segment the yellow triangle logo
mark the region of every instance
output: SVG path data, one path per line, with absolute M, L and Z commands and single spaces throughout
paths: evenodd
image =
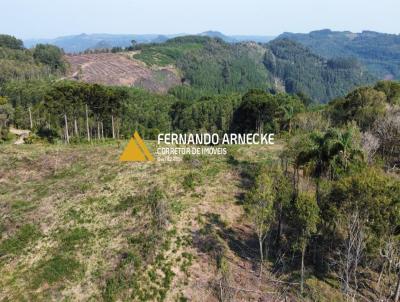
M 147 148 L 144 142 L 139 135 L 137 131 L 136 130 L 133 136 L 128 143 L 128 144 L 120 157 L 119 161 L 154 161 L 154 158 Z

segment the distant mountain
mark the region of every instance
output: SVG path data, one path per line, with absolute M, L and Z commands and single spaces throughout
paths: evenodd
M 353 33 L 349 31 L 332 31 L 328 29 L 313 31 L 307 34 L 291 33 L 284 33 L 277 37 L 277 39 L 282 39 L 286 38 L 300 43 L 308 47 L 314 52 L 326 58 L 347 57 L 354 57 L 367 66 L 368 70 L 376 76 L 382 79 L 400 79 L 400 35 L 380 33 L 371 31 L 364 31 L 360 33 Z
M 253 41 L 259 43 L 267 43 L 277 37 L 273 36 L 267 36 L 249 35 L 232 35 L 231 37 L 240 42 L 246 42 Z
M 219 38 L 228 43 L 233 43 L 238 42 L 237 40 L 229 36 L 225 35 L 220 32 L 216 31 L 205 31 L 207 32 L 203 32 L 197 35 L 201 36 L 205 36 L 213 38 Z
M 198 34 L 201 36 L 206 36 L 214 38 L 219 38 L 228 43 L 245 42 L 251 41 L 259 43 L 266 43 L 274 39 L 276 37 L 272 36 L 267 36 L 247 35 L 231 35 L 229 36 L 217 31 L 208 31 Z
M 138 43 L 162 43 L 172 38 L 187 35 L 183 33 L 167 35 L 153 34 L 86 34 L 82 34 L 58 37 L 53 39 L 30 39 L 24 40 L 25 47 L 30 48 L 40 43 L 45 44 L 52 44 L 64 49 L 65 52 L 70 53 L 75 53 L 82 52 L 88 49 L 93 49 L 119 47 L 126 47 L 131 45 L 131 41 L 134 40 Z M 261 43 L 265 43 L 273 39 L 273 37 L 267 36 L 228 36 L 216 31 L 207 31 L 197 35 L 202 36 L 206 36 L 214 38 L 219 38 L 228 43 L 232 43 L 246 41 L 252 41 Z
M 160 43 L 165 41 L 170 38 L 174 37 L 177 35 L 163 36 L 156 34 L 147 34 L 139 35 L 131 34 L 127 35 L 105 34 L 81 34 L 79 35 L 65 36 L 52 39 L 36 39 L 24 40 L 25 47 L 30 48 L 40 43 L 52 44 L 64 49 L 65 52 L 70 53 L 74 53 L 81 52 L 87 49 L 119 47 L 126 47 L 131 45 L 131 41 L 134 40 L 139 43 Z

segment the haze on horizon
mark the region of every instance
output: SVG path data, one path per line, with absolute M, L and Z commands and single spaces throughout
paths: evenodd
M 194 34 L 209 30 L 217 30 L 226 34 L 247 35 L 278 35 L 283 32 L 308 32 L 314 30 L 328 28 L 335 30 L 349 30 L 353 32 L 359 32 L 366 30 L 398 34 L 400 30 L 400 23 L 397 18 L 400 10 L 400 2 L 393 0 L 368 1 L 362 0 L 282 0 L 278 1 L 262 0 L 204 0 L 200 1 L 196 0 L 189 1 L 179 0 L 115 0 L 111 1 L 103 0 L 1 0 L 0 5 L 1 16 L 0 21 L 0 33 L 11 34 L 23 39 L 32 38 L 52 38 L 60 36 L 84 33 L 139 34 L 168 34 L 185 33 Z

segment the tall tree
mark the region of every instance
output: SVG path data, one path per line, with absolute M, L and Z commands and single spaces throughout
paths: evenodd
M 301 294 L 304 290 L 304 280 L 305 262 L 304 264 L 306 248 L 310 239 L 311 235 L 317 231 L 317 224 L 319 220 L 319 208 L 314 197 L 307 193 L 300 193 L 297 197 L 294 204 L 292 222 L 296 230 L 297 238 L 297 246 L 301 253 Z
M 266 171 L 263 171 L 256 177 L 254 186 L 250 192 L 248 196 L 249 205 L 248 203 L 249 212 L 255 231 L 257 235 L 259 245 L 260 261 L 260 279 L 262 276 L 262 271 L 264 259 L 264 253 L 263 246 L 272 222 L 274 216 L 273 213 L 274 191 L 273 186 L 273 181 Z

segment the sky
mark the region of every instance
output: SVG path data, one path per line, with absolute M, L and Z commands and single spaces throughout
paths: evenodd
M 349 30 L 355 32 L 370 30 L 400 34 L 400 0 L 394 0 L 244 0 L 107 0 L 0 0 L 0 33 L 11 34 L 23 39 L 32 38 L 53 38 L 59 36 L 84 33 L 147 34 L 153 33 L 162 34 L 185 33 L 194 34 L 209 30 L 217 30 L 227 34 L 256 35 L 277 35 L 283 32 L 308 32 L 314 30 L 328 28 L 335 30 Z

